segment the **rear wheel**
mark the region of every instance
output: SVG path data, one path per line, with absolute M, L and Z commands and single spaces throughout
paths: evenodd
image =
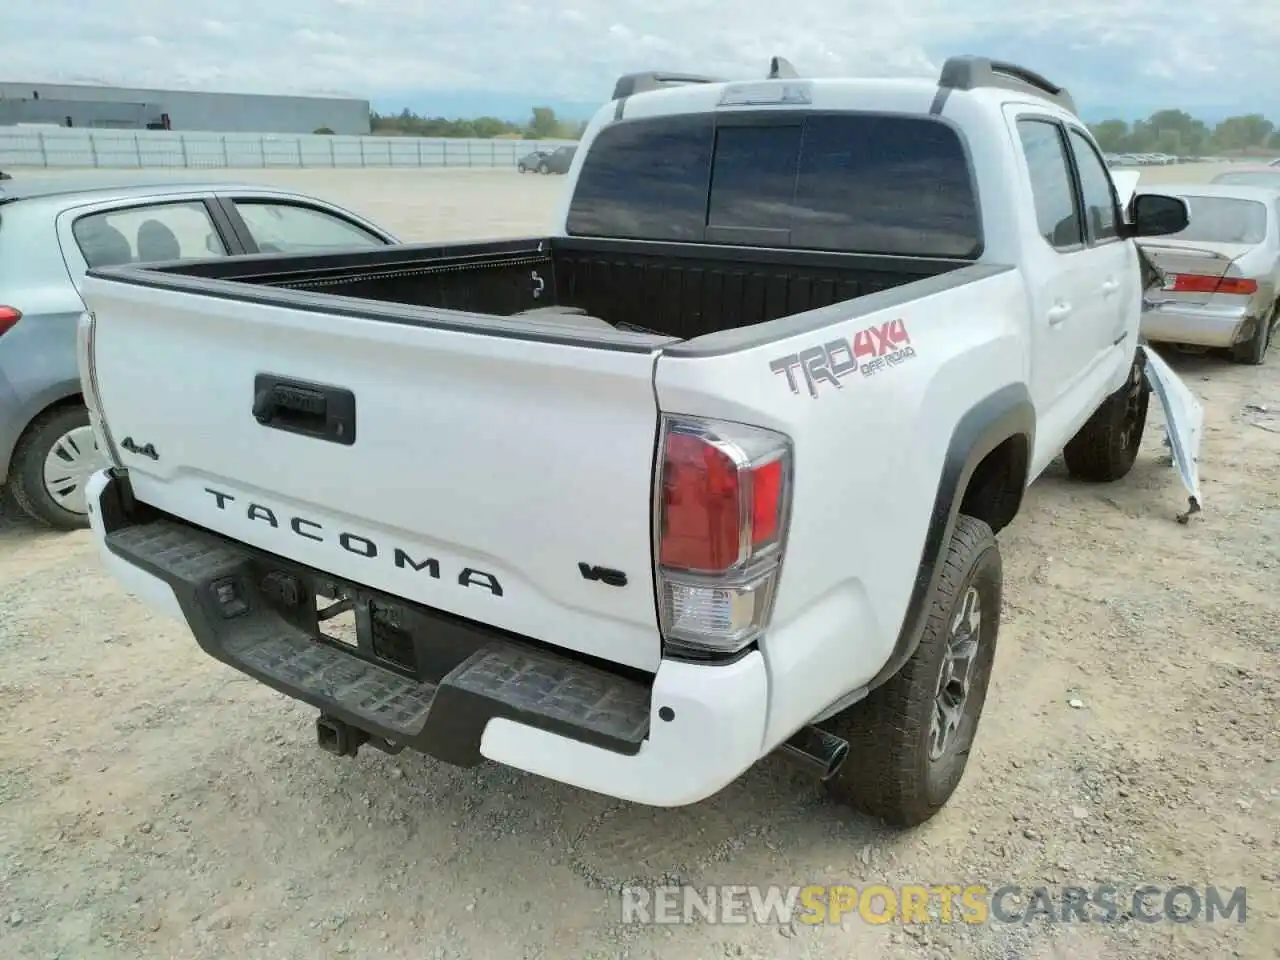
M 70 530 L 87 527 L 89 523 L 85 490 L 89 477 L 107 464 L 98 449 L 87 411 L 82 405 L 55 408 L 42 414 L 27 428 L 15 451 L 9 483 L 11 497 L 22 510 L 38 522 L 57 529 Z
M 942 559 L 942 576 L 929 602 L 926 624 L 916 651 L 899 672 L 857 704 L 818 725 L 850 743 L 849 755 L 826 785 L 834 797 L 857 810 L 902 827 L 915 826 L 931 818 L 949 801 L 963 775 L 977 732 L 993 666 L 1001 611 L 1002 566 L 998 543 L 988 524 L 962 514 Z
M 550 173 L 550 169 L 547 163 L 543 162 L 538 165 L 538 172 L 545 175 Z
M 1108 482 L 1123 478 L 1131 470 L 1140 447 L 1147 417 L 1150 397 L 1150 388 L 1140 353 L 1131 368 L 1130 375 L 1123 387 L 1106 399 L 1064 449 L 1064 457 L 1069 473 L 1078 479 L 1094 482 Z
M 1264 363 L 1274 333 L 1274 329 L 1280 318 L 1280 304 L 1279 304 L 1269 318 L 1259 321 L 1250 340 L 1241 343 L 1232 348 L 1232 359 L 1236 362 L 1251 365 L 1260 365 Z

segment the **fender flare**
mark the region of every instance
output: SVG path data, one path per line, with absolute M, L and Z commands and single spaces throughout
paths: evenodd
M 965 491 L 976 468 L 986 456 L 1011 437 L 1021 435 L 1028 437 L 1029 449 L 1033 449 L 1036 423 L 1035 409 L 1025 384 L 1010 384 L 987 396 L 960 418 L 953 431 L 943 464 L 910 601 L 894 648 L 885 664 L 867 686 L 868 690 L 881 686 L 901 669 L 916 651 L 926 624 L 930 599 L 942 574 L 941 560 L 954 531 Z

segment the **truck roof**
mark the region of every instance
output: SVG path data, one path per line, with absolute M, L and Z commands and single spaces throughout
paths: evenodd
M 971 91 L 987 89 L 1018 92 L 1042 98 L 1071 114 L 1078 115 L 1073 98 L 1067 90 L 1036 72 L 1016 64 L 970 55 L 950 57 L 944 64 L 937 81 L 932 83 L 917 79 L 876 80 L 848 78 L 803 78 L 785 58 L 773 57 L 765 81 L 777 81 L 777 87 L 787 87 L 789 81 L 801 81 L 829 86 L 835 84 L 858 87 L 862 85 L 881 90 L 889 83 L 901 90 L 936 90 L 940 104 L 951 91 Z M 619 101 L 636 95 L 690 86 L 712 87 L 721 97 L 727 96 L 727 87 L 740 85 L 746 78 L 735 80 L 669 71 L 651 71 L 624 75 L 616 82 L 612 100 Z

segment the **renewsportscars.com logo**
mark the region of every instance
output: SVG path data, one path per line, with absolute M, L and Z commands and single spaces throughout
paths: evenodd
M 1135 886 L 1103 885 L 1061 887 L 971 884 L 897 885 L 811 885 L 786 887 L 749 885 L 624 887 L 621 892 L 621 920 L 625 923 L 654 924 L 838 924 L 852 920 L 873 924 L 948 924 L 1107 923 L 1126 922 L 1179 924 L 1246 920 L 1247 888 L 1139 885 Z

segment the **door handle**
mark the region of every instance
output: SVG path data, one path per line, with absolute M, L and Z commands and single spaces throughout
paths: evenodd
M 1104 297 L 1110 297 L 1116 294 L 1119 289 L 1119 284 L 1117 281 L 1109 279 L 1102 284 L 1102 290 Z
M 355 394 L 344 388 L 283 378 L 267 374 L 258 374 L 255 378 L 252 414 L 257 422 L 267 428 L 280 430 L 344 445 L 355 444 Z
M 1072 312 L 1072 306 L 1068 303 L 1057 303 L 1047 311 L 1047 316 L 1048 320 L 1051 325 L 1058 325 L 1069 317 Z

